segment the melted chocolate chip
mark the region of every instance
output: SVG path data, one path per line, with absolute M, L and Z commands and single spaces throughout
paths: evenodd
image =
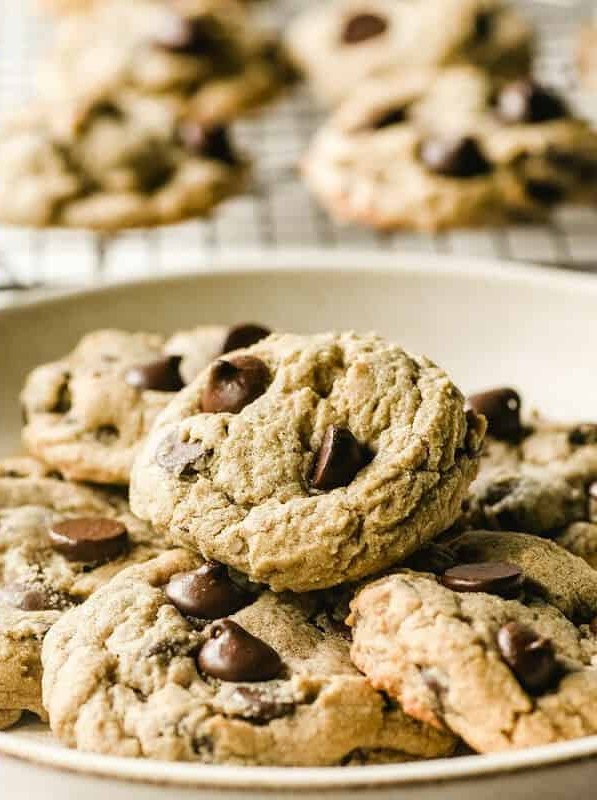
M 450 568 L 444 573 L 440 581 L 448 588 L 457 592 L 481 592 L 498 595 L 505 598 L 511 598 L 518 597 L 523 587 L 524 577 L 520 567 L 506 562 L 479 562 L 481 563 L 463 564 Z
M 481 393 L 475 394 L 468 397 L 468 405 L 478 413 L 482 414 L 487 418 L 488 428 L 488 433 L 495 438 L 508 441 L 514 441 L 520 438 L 523 432 L 520 416 L 521 404 L 521 396 L 512 388 L 498 388 Z
M 358 472 L 371 461 L 371 455 L 367 448 L 360 443 L 347 428 L 330 425 L 325 432 L 322 444 L 317 454 L 311 478 L 311 485 L 316 489 L 326 491 L 350 484 Z
M 597 424 L 593 423 L 581 423 L 575 427 L 570 431 L 568 436 L 570 444 L 577 446 L 593 445 L 597 444 Z
M 248 719 L 257 724 L 263 724 L 275 719 L 283 717 L 293 712 L 296 706 L 295 702 L 282 700 L 272 695 L 272 693 L 253 687 L 242 686 L 234 691 L 234 698 L 239 698 L 242 702 L 242 708 L 237 715 L 244 719 Z
M 63 414 L 67 413 L 71 410 L 72 404 L 72 398 L 70 388 L 70 380 L 71 376 L 69 372 L 63 375 L 63 380 L 57 392 L 56 402 L 50 410 L 50 413 Z
M 157 449 L 155 458 L 158 465 L 168 472 L 178 477 L 190 477 L 198 472 L 202 463 L 208 455 L 200 442 L 181 442 L 178 435 L 175 431 L 166 436 Z
M 542 694 L 552 688 L 561 672 L 550 640 L 546 639 L 529 627 L 512 621 L 498 630 L 497 639 L 498 646 L 503 658 L 510 667 L 522 685 L 530 694 L 537 695 Z
M 173 355 L 158 359 L 154 361 L 134 366 L 128 370 L 125 376 L 125 381 L 131 386 L 140 390 L 149 390 L 167 392 L 179 392 L 184 386 L 179 370 L 182 357 Z
M 470 136 L 459 139 L 446 140 L 435 138 L 430 138 L 421 143 L 420 157 L 427 169 L 433 173 L 448 177 L 463 178 L 471 178 L 486 175 L 491 172 L 491 165 L 481 150 L 476 140 Z
M 496 104 L 497 112 L 502 121 L 508 124 L 531 123 L 541 123 L 567 117 L 568 110 L 564 102 L 556 93 L 541 86 L 531 80 L 521 80 L 512 83 L 503 88 L 497 97 Z
M 342 35 L 342 41 L 346 44 L 357 44 L 382 35 L 388 29 L 388 21 L 384 18 L 376 14 L 370 13 L 360 13 L 347 20 Z
M 91 518 L 74 518 L 55 524 L 49 529 L 48 534 L 53 549 L 65 556 L 68 560 L 88 563 L 115 559 L 128 549 L 129 539 L 126 527 L 119 520 L 97 517 Z
M 526 182 L 525 186 L 527 194 L 534 200 L 542 205 L 549 206 L 555 205 L 562 202 L 565 196 L 564 190 L 559 184 L 550 181 L 530 179 Z
M 234 167 L 240 163 L 229 138 L 227 129 L 221 126 L 213 127 L 207 127 L 196 121 L 188 120 L 181 123 L 178 130 L 179 137 L 186 150 L 195 155 L 214 159 Z
M 374 120 L 371 126 L 374 130 L 379 130 L 406 122 L 408 115 L 407 107 L 402 107 L 390 109 L 385 111 Z
M 219 619 L 235 612 L 249 604 L 253 601 L 253 596 L 236 585 L 230 578 L 224 565 L 214 562 L 209 562 L 193 572 L 182 573 L 172 577 L 165 589 L 166 596 L 182 614 L 202 619 Z
M 280 674 L 283 665 L 279 655 L 268 645 L 231 620 L 224 620 L 213 626 L 211 636 L 199 652 L 197 659 L 200 670 L 207 675 L 224 681 L 241 682 L 256 682 L 272 680 Z
M 203 411 L 209 413 L 218 413 L 223 412 L 238 413 L 265 392 L 270 378 L 269 371 L 266 365 L 259 359 L 249 356 L 237 356 L 226 360 L 222 359 L 216 361 L 211 370 L 208 381 L 201 398 L 201 406 Z
M 239 349 L 250 347 L 271 334 L 269 329 L 257 324 L 249 323 L 245 323 L 232 327 L 229 331 L 222 350 L 223 354 Z
M 494 30 L 495 24 L 495 13 L 486 9 L 485 11 L 481 11 L 475 16 L 474 25 L 474 38 L 478 41 L 483 41 L 487 40 Z

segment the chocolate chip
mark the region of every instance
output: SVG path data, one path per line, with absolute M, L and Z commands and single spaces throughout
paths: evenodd
M 374 120 L 371 126 L 376 130 L 380 130 L 394 125 L 404 123 L 407 119 L 408 112 L 407 107 L 403 107 L 395 108 L 385 111 L 378 117 Z
M 420 156 L 427 169 L 434 173 L 448 177 L 471 178 L 485 175 L 491 172 L 491 166 L 481 150 L 476 140 L 470 136 L 459 139 L 448 139 L 430 138 L 421 143 Z
M 526 182 L 525 186 L 527 194 L 534 200 L 546 206 L 551 206 L 562 202 L 565 195 L 564 189 L 559 185 L 551 181 L 547 181 L 530 179 Z
M 371 461 L 371 455 L 368 449 L 360 443 L 347 428 L 330 425 L 325 432 L 322 444 L 317 454 L 311 478 L 311 485 L 316 489 L 326 491 L 349 485 L 359 471 Z
M 201 405 L 203 411 L 209 413 L 218 413 L 223 412 L 238 413 L 265 392 L 270 377 L 268 368 L 261 360 L 250 356 L 237 356 L 226 360 L 222 359 L 216 361 L 211 370 L 207 384 L 202 394 Z
M 245 323 L 232 327 L 229 331 L 222 350 L 223 354 L 239 349 L 250 347 L 271 334 L 269 329 L 257 324 L 249 323 Z
M 252 602 L 253 596 L 236 585 L 230 578 L 224 565 L 214 562 L 208 562 L 195 571 L 179 574 L 172 577 L 165 589 L 166 595 L 176 608 L 186 615 L 203 619 L 219 619 L 239 610 Z
M 282 670 L 282 662 L 278 654 L 267 644 L 247 631 L 232 620 L 225 620 L 213 626 L 210 639 L 204 644 L 197 657 L 199 669 L 207 675 L 226 681 L 251 682 L 266 681 L 276 678 Z
M 241 686 L 235 690 L 233 698 L 238 698 L 242 703 L 242 707 L 238 713 L 241 718 L 248 719 L 257 724 L 262 724 L 286 716 L 294 711 L 296 705 L 294 702 L 278 699 L 269 692 L 254 687 Z
M 575 427 L 570 431 L 568 436 L 570 444 L 577 446 L 593 445 L 597 443 L 597 424 L 591 423 L 581 423 Z
M 154 45 L 170 52 L 179 54 L 194 55 L 207 54 L 213 51 L 215 46 L 215 32 L 214 21 L 206 17 L 187 18 L 173 13 L 162 23 L 160 30 L 156 32 L 153 38 Z
M 342 41 L 346 44 L 357 44 L 378 36 L 384 33 L 388 27 L 388 23 L 386 19 L 376 14 L 370 13 L 362 13 L 354 16 L 347 20 L 342 35 Z
M 520 418 L 521 402 L 520 396 L 514 389 L 505 387 L 471 395 L 467 398 L 469 406 L 474 409 L 477 413 L 482 414 L 487 418 L 488 428 L 488 433 L 495 438 L 508 441 L 515 441 L 522 435 L 523 430 Z
M 498 95 L 496 102 L 497 112 L 502 121 L 509 124 L 528 123 L 541 123 L 567 117 L 568 110 L 563 100 L 554 92 L 543 87 L 531 80 L 520 80 L 506 85 Z
M 197 473 L 208 455 L 201 442 L 181 442 L 178 433 L 174 431 L 166 436 L 157 449 L 155 457 L 157 464 L 168 472 L 178 477 L 189 477 Z
M 523 587 L 524 577 L 521 569 L 513 563 L 497 562 L 483 562 L 459 565 L 446 570 L 441 579 L 444 586 L 456 592 L 481 592 L 498 595 L 507 599 L 518 597 Z
M 50 609 L 55 607 L 49 594 L 42 587 L 31 587 L 15 582 L 0 587 L 0 602 L 11 607 L 26 611 L 38 611 Z
M 72 398 L 70 388 L 70 373 L 65 373 L 63 376 L 63 380 L 57 392 L 56 401 L 50 410 L 50 413 L 64 414 L 71 410 L 72 404 Z
M 195 155 L 215 159 L 231 166 L 236 166 L 240 163 L 229 138 L 227 129 L 221 126 L 213 127 L 207 127 L 196 121 L 188 120 L 179 125 L 179 137 L 186 150 Z
M 516 622 L 512 622 L 505 625 L 498 631 L 497 638 L 498 646 L 503 658 L 510 667 L 522 685 L 530 694 L 537 695 L 542 694 L 553 686 L 561 671 L 556 659 L 552 643 L 529 627 Z
M 98 517 L 92 518 L 74 518 L 53 525 L 48 532 L 49 538 L 53 549 L 65 556 L 70 561 L 94 562 L 114 559 L 127 550 L 129 542 L 127 528 L 117 520 Z
M 125 376 L 126 383 L 139 390 L 149 390 L 167 392 L 179 392 L 184 386 L 179 370 L 182 356 L 172 355 L 147 363 L 134 366 L 128 370 Z
M 494 30 L 495 24 L 495 13 L 491 11 L 481 11 L 475 16 L 474 25 L 474 38 L 478 41 L 483 41 L 487 40 Z

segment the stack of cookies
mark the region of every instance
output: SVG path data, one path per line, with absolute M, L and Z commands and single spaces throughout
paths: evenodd
M 22 392 L 27 456 L 6 460 L 0 467 L 0 725 L 8 728 L 27 710 L 49 720 L 52 731 L 67 746 L 104 754 L 244 765 L 354 765 L 404 761 L 543 744 L 597 732 L 591 700 L 597 691 L 597 542 L 597 425 L 558 426 L 521 413 L 520 396 L 507 388 L 465 398 L 439 366 L 371 333 L 272 334 L 261 325 L 198 327 L 170 336 L 109 330 L 88 334 L 70 355 L 32 371 Z

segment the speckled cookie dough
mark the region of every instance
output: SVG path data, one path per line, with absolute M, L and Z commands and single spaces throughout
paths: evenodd
M 230 349 L 245 343 L 246 337 L 267 335 L 267 329 L 254 325 L 242 325 L 231 328 L 224 326 L 204 326 L 175 334 L 169 339 L 157 334 L 134 333 L 118 330 L 96 331 L 85 336 L 71 353 L 58 361 L 38 367 L 29 376 L 21 395 L 26 421 L 22 437 L 30 451 L 71 479 L 113 484 L 128 484 L 131 465 L 139 445 L 157 415 L 180 389 L 215 358 Z
M 502 84 L 475 67 L 455 67 L 438 71 L 406 71 L 394 81 L 379 80 L 363 85 L 337 110 L 316 135 L 302 163 L 306 183 L 326 209 L 339 220 L 388 230 L 404 228 L 431 231 L 447 228 L 493 225 L 512 220 L 540 220 L 548 218 L 554 207 L 563 202 L 594 204 L 597 199 L 594 177 L 597 173 L 597 136 L 589 124 L 573 116 L 562 99 L 553 92 L 527 79 Z
M 157 421 L 136 462 L 131 479 L 131 502 L 136 513 L 152 522 L 171 541 L 233 566 L 253 579 L 270 585 L 275 590 L 309 591 L 357 579 L 400 560 L 454 522 L 475 471 L 485 423 L 473 412 L 465 416 L 463 397 L 445 373 L 426 358 L 413 356 L 375 335 L 329 334 L 309 336 L 276 335 L 209 367 L 173 401 Z
M 291 24 L 286 38 L 289 52 L 298 69 L 305 75 L 317 97 L 327 104 L 336 104 L 351 94 L 356 86 L 369 78 L 383 78 L 390 85 L 401 77 L 404 68 L 439 66 L 460 63 L 475 63 L 489 69 L 494 75 L 515 76 L 527 74 L 531 63 L 533 35 L 530 26 L 518 13 L 497 0 L 428 0 L 418 3 L 401 0 L 338 0 L 327 4 L 316 4 L 303 13 Z
M 54 734 L 65 744 L 83 750 L 123 756 L 231 764 L 305 766 L 387 762 L 448 755 L 454 750 L 456 738 L 407 717 L 398 706 L 373 689 L 351 664 L 346 632 L 329 598 L 313 595 L 276 595 L 254 586 L 235 584 L 224 568 L 181 551 L 172 551 L 156 560 L 126 571 L 55 625 L 44 643 L 44 696 Z
M 398 700 L 409 714 L 441 729 L 449 728 L 480 753 L 534 746 L 596 734 L 597 722 L 594 699 L 597 695 L 597 639 L 588 622 L 597 610 L 597 572 L 551 543 L 518 534 L 491 534 L 499 546 L 495 552 L 481 533 L 468 535 L 454 551 L 463 559 L 490 556 L 491 562 L 461 562 L 438 576 L 404 571 L 367 585 L 354 599 L 349 623 L 353 626 L 352 659 L 376 687 Z
M 20 458 L 0 462 L 0 728 L 16 722 L 25 709 L 45 718 L 41 697 L 41 645 L 48 630 L 67 609 L 80 602 L 125 567 L 148 560 L 164 549 L 147 525 L 131 515 L 124 496 L 66 482 L 32 459 Z

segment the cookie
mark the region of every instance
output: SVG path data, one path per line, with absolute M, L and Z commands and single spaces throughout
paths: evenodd
M 205 369 L 170 405 L 160 417 L 136 460 L 131 479 L 131 506 L 173 542 L 231 566 L 278 591 L 286 589 L 302 592 L 355 580 L 398 561 L 453 523 L 468 485 L 477 471 L 477 455 L 484 430 L 482 420 L 473 413 L 466 417 L 462 396 L 446 374 L 425 357 L 416 357 L 372 334 L 331 333 L 311 336 L 276 335 Z
M 597 652 L 597 638 L 587 623 L 597 609 L 597 573 L 578 559 L 544 540 L 518 534 L 488 534 L 498 546 L 495 552 L 482 531 L 461 543 L 460 557 L 490 557 L 490 561 L 461 563 L 439 575 L 403 571 L 366 586 L 352 603 L 348 622 L 353 626 L 352 659 L 378 689 L 386 692 L 402 704 L 406 712 L 427 723 L 456 732 L 477 752 L 492 752 L 546 744 L 596 734 L 597 718 L 592 700 L 597 695 L 597 672 L 593 665 Z
M 288 50 L 298 69 L 305 75 L 317 97 L 327 104 L 335 104 L 346 99 L 364 80 L 381 77 L 389 85 L 400 79 L 405 68 L 420 67 L 424 68 L 461 63 L 479 64 L 495 75 L 514 76 L 528 74 L 532 55 L 533 36 L 530 26 L 518 13 L 497 0 L 426 0 L 420 3 L 390 0 L 337 0 L 331 3 L 317 4 L 301 14 L 291 25 L 287 37 Z
M 579 40 L 577 52 L 577 59 L 578 67 L 582 81 L 587 88 L 592 89 L 597 88 L 597 24 L 593 24 L 585 27 L 582 31 Z
M 225 128 L 204 126 L 190 118 L 177 120 L 161 100 L 149 100 L 140 105 L 106 97 L 95 103 L 73 101 L 75 108 L 36 105 L 8 121 L 0 131 L 0 219 L 6 223 L 39 227 L 64 226 L 108 231 L 169 223 L 208 214 L 216 205 L 245 187 L 249 164 L 234 150 Z
M 335 219 L 387 230 L 403 228 L 430 231 L 456 227 L 494 225 L 514 220 L 546 220 L 559 203 L 594 204 L 597 198 L 594 177 L 597 172 L 597 135 L 585 121 L 575 118 L 557 94 L 529 80 L 503 84 L 475 67 L 455 67 L 439 71 L 406 72 L 393 82 L 381 80 L 363 85 L 337 110 L 316 135 L 302 164 L 306 184 Z
M 100 753 L 171 760 L 258 765 L 310 766 L 395 761 L 451 754 L 456 739 L 407 717 L 398 706 L 373 689 L 350 663 L 348 640 L 330 597 L 277 595 L 258 587 L 234 582 L 223 565 L 205 562 L 185 551 L 173 551 L 153 561 L 124 572 L 83 605 L 68 613 L 53 628 L 44 643 L 44 697 L 54 734 L 67 746 Z
M 0 727 L 16 722 L 25 709 L 45 718 L 41 697 L 41 645 L 47 632 L 66 610 L 83 600 L 125 567 L 153 558 L 163 547 L 147 526 L 132 515 L 123 496 L 66 482 L 32 459 L 11 459 L 0 464 Z
M 470 397 L 469 402 L 478 412 L 487 415 L 489 434 L 484 444 L 479 475 L 472 484 L 459 525 L 463 528 L 483 527 L 495 530 L 518 531 L 549 536 L 578 555 L 585 555 L 590 564 L 594 560 L 597 538 L 593 532 L 593 523 L 597 523 L 597 506 L 595 501 L 597 476 L 597 426 L 591 423 L 577 423 L 561 424 L 548 421 L 535 414 L 526 422 L 521 414 L 521 396 L 511 387 L 501 387 Z
M 131 102 L 141 103 L 150 98 L 158 99 L 179 118 L 190 118 L 198 124 L 211 127 L 227 124 L 275 97 L 288 82 L 289 72 L 277 43 L 258 30 L 242 5 L 233 0 L 178 0 L 166 4 L 148 0 L 130 2 L 108 0 L 95 5 L 89 13 L 71 16 L 60 23 L 53 50 L 40 73 L 39 87 L 42 95 L 69 106 L 71 96 L 93 105 L 119 96 Z
M 21 397 L 26 422 L 23 432 L 23 439 L 29 450 L 70 479 L 112 484 L 128 484 L 131 465 L 139 445 L 157 415 L 184 384 L 190 382 L 204 366 L 223 353 L 268 334 L 267 329 L 254 325 L 240 325 L 233 328 L 222 326 L 202 326 L 190 331 L 177 333 L 169 339 L 157 334 L 131 333 L 118 330 L 102 330 L 86 335 L 71 353 L 58 361 L 38 367 L 28 377 Z

